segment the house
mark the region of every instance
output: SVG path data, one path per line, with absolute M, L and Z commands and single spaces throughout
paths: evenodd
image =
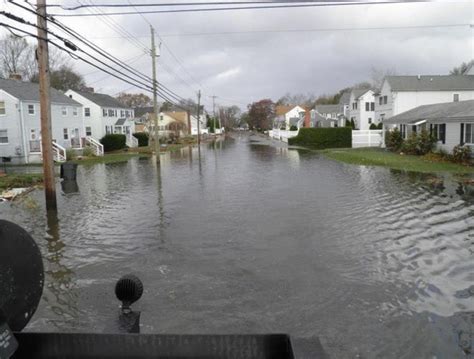
M 304 126 L 304 115 L 306 111 L 302 106 L 298 106 L 288 105 L 290 106 L 277 105 L 275 109 L 275 118 L 273 122 L 273 128 L 284 129 L 289 130 L 293 125 L 299 128 Z
M 208 134 L 209 132 L 206 122 L 206 116 L 203 114 L 201 114 L 199 120 L 199 133 L 202 134 Z M 198 123 L 197 116 L 195 115 L 191 115 L 191 134 L 194 135 L 198 135 Z
M 371 89 L 364 89 L 356 88 L 351 91 L 350 95 L 349 112 L 349 119 L 354 121 L 356 130 L 369 130 L 371 123 L 379 123 L 375 119 L 375 102 L 374 91 Z
M 327 105 L 316 105 L 314 109 L 324 120 L 320 119 L 315 127 L 344 127 L 345 125 L 344 106 L 340 104 L 331 104 Z
M 410 110 L 419 106 L 440 103 L 445 103 L 469 100 L 474 99 L 474 75 L 439 75 L 435 76 L 387 76 L 384 80 L 380 92 L 376 98 L 376 109 L 375 113 L 376 121 L 380 121 Z
M 399 128 L 403 138 L 407 139 L 409 135 L 414 132 L 418 133 L 424 129 L 431 132 L 438 140 L 437 146 L 450 153 L 455 145 L 469 145 L 474 151 L 474 100 L 463 101 L 425 105 L 420 106 L 383 120 L 384 128 Z
M 84 91 L 68 90 L 66 93 L 67 96 L 83 105 L 84 124 L 86 136 L 91 137 L 97 141 L 107 134 L 125 134 L 127 146 L 132 147 L 138 147 L 138 140 L 133 136 L 135 130 L 134 117 L 134 110 L 118 101 L 118 100 L 106 94 L 96 93 L 92 91 Z
M 35 163 L 42 162 L 40 107 L 39 84 L 12 79 L 0 79 L 0 157 L 7 157 L 14 163 Z M 83 111 L 82 105 L 59 91 L 51 88 L 51 117 L 54 160 L 59 161 L 65 160 L 67 148 L 81 149 L 84 143 L 83 138 L 85 137 Z
M 339 100 L 339 104 L 341 105 L 342 109 L 342 113 L 346 120 L 347 119 L 349 118 L 350 104 L 350 97 L 351 93 L 350 91 L 346 91 L 344 92 L 343 92 Z

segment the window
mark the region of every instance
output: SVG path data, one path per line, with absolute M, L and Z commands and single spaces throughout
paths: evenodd
M 365 102 L 365 109 L 366 111 L 370 111 L 370 103 L 369 102 Z
M 385 114 L 380 114 L 380 121 L 383 121 L 385 117 Z
M 383 103 L 386 104 L 387 104 L 388 98 L 387 96 L 383 96 Z
M 453 102 L 458 102 L 459 100 L 459 94 L 453 94 Z
M 402 138 L 406 138 L 406 125 L 400 125 L 400 131 Z
M 163 121 L 163 115 L 160 115 L 160 121 Z
M 86 107 L 85 109 L 84 107 L 84 116 L 86 117 L 90 117 L 90 108 Z
M 383 101 L 383 97 L 381 95 L 379 98 L 379 105 L 382 105 Z
M 371 102 L 371 111 L 375 111 L 375 103 L 373 102 Z
M 122 118 L 125 117 L 125 111 L 124 110 L 120 110 L 120 115 Z
M 358 102 L 353 102 L 352 104 L 352 108 L 353 110 L 357 110 L 357 106 L 358 108 L 357 103 Z
M 115 126 L 114 133 L 119 134 L 123 133 L 122 132 L 122 127 L 120 126 Z
M 369 117 L 368 120 L 368 124 L 372 124 L 372 118 Z
M 6 114 L 5 101 L 0 101 L 0 115 L 4 115 Z
M 62 107 L 61 110 L 63 116 L 67 116 L 67 108 L 66 107 Z
M 73 107 L 73 116 L 77 116 L 76 117 L 78 116 L 78 111 L 77 107 Z
M 445 144 L 446 134 L 446 124 L 431 124 L 430 127 L 430 133 L 439 141 L 440 141 L 444 144 Z
M 0 129 L 0 144 L 8 144 L 8 133 L 7 129 Z
M 131 111 L 126 110 L 125 112 L 125 116 L 126 118 L 133 117 L 131 115 Z
M 86 136 L 92 136 L 92 131 L 90 126 L 86 126 L 85 128 Z
M 103 117 L 107 117 L 107 113 L 108 115 L 107 109 L 104 108 L 102 109 L 103 113 Z
M 470 144 L 474 144 L 474 124 L 465 124 L 464 126 L 465 128 L 464 143 Z
M 28 107 L 28 114 L 33 115 L 35 114 L 35 108 L 34 104 L 29 104 Z
M 108 112 L 108 116 L 110 117 L 114 117 L 115 113 L 116 112 L 112 109 L 109 109 Z
M 64 140 L 68 140 L 69 139 L 68 130 L 69 129 L 65 128 L 63 130 L 63 136 Z
M 108 125 L 106 125 L 105 128 L 106 134 L 110 134 L 111 133 L 110 129 Z

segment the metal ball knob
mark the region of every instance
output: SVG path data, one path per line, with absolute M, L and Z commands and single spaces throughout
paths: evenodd
M 129 274 L 122 277 L 117 281 L 115 288 L 115 294 L 118 299 L 122 302 L 122 309 L 127 309 L 133 303 L 140 299 L 143 293 L 143 284 L 137 276 Z

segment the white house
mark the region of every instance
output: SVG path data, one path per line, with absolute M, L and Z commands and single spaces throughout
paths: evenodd
M 39 85 L 35 83 L 24 82 L 12 79 L 0 79 L 0 157 L 5 157 L 15 163 L 33 163 L 42 161 L 40 109 L 39 98 Z M 70 148 L 81 149 L 84 143 L 83 139 L 85 135 L 82 105 L 59 91 L 51 88 L 51 116 L 54 159 L 58 161 L 65 161 L 65 149 Z
M 276 117 L 273 123 L 273 127 L 276 128 L 289 130 L 291 126 L 295 126 L 299 128 L 304 126 L 304 115 L 306 111 L 304 107 L 298 106 L 286 106 L 278 105 L 275 109 L 275 113 Z
M 350 95 L 349 112 L 349 119 L 354 121 L 356 130 L 369 130 L 371 124 L 374 123 L 378 124 L 379 121 L 375 121 L 375 102 L 374 91 L 371 89 L 361 89 L 357 88 L 352 90 Z
M 437 146 L 451 153 L 455 145 L 469 145 L 474 153 L 474 100 L 468 100 L 466 101 L 423 105 L 383 120 L 384 126 L 391 127 L 398 127 L 404 139 L 414 132 L 419 132 L 424 129 L 431 132 L 438 140 Z
M 199 117 L 199 130 L 200 134 L 207 134 L 210 132 L 209 131 L 206 125 L 206 116 L 202 113 Z M 198 120 L 196 115 L 191 115 L 191 134 L 194 135 L 198 135 Z
M 106 94 L 102 94 L 89 91 L 82 91 L 68 90 L 66 93 L 67 96 L 83 105 L 85 131 L 87 136 L 91 137 L 97 141 L 107 134 L 122 134 L 126 135 L 126 142 L 128 147 L 138 147 L 138 140 L 133 136 L 135 130 L 134 117 L 134 110 L 121 103 L 116 99 Z
M 317 121 L 317 127 L 344 127 L 345 125 L 344 109 L 344 105 L 340 104 L 330 105 L 316 105 L 314 109 L 321 117 L 325 119 L 325 121 Z
M 389 76 L 385 78 L 380 92 L 376 98 L 376 107 L 375 116 L 377 121 L 383 120 L 420 106 L 439 103 L 445 103 L 469 100 L 474 99 L 474 75 L 439 75 L 437 76 Z

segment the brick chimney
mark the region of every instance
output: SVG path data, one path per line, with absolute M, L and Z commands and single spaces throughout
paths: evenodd
M 11 73 L 9 77 L 9 79 L 18 81 L 22 81 L 22 75 L 18 73 Z
M 306 109 L 304 117 L 304 127 L 309 129 L 310 125 L 311 114 L 309 109 Z

